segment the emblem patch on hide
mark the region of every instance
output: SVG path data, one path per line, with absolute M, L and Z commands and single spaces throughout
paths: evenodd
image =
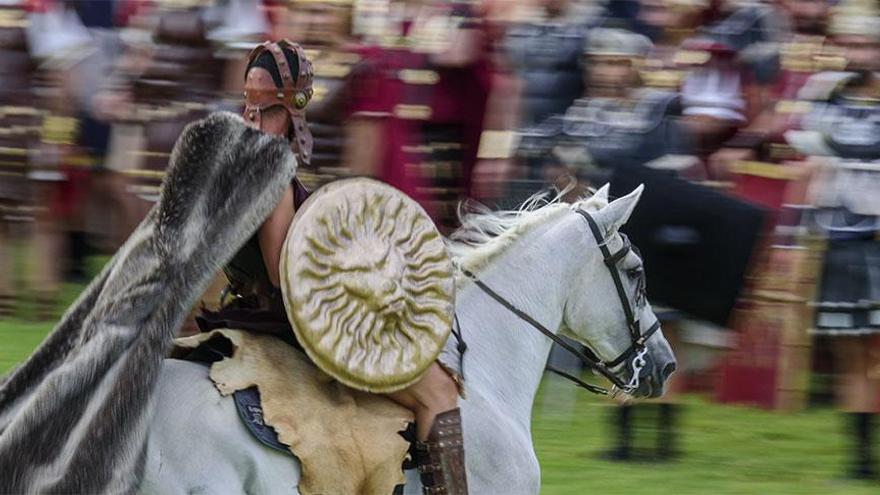
M 250 388 L 238 391 L 233 394 L 234 401 L 239 415 L 246 427 L 260 442 L 269 447 L 292 456 L 289 448 L 278 440 L 278 436 L 274 428 L 266 424 L 264 420 L 264 413 L 260 401 L 260 394 L 256 387 L 250 387 Z

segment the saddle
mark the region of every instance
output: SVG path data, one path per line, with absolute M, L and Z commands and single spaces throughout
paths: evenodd
M 301 463 L 300 494 L 353 493 L 387 495 L 405 482 L 402 468 L 411 444 L 403 435 L 413 419 L 411 412 L 383 396 L 355 390 L 340 383 L 316 367 L 303 352 L 271 335 L 238 330 L 218 329 L 175 340 L 171 357 L 207 362 L 211 368 L 209 376 L 222 396 L 232 396 L 241 419 L 257 440 L 273 449 L 294 455 Z

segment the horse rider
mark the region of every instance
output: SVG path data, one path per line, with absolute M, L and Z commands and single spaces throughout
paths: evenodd
M 283 305 L 280 283 L 279 266 L 283 244 L 295 212 L 307 198 L 308 192 L 295 177 L 275 207 L 252 238 L 238 252 L 224 269 L 230 282 L 229 291 L 235 298 L 215 312 L 206 311 L 197 319 L 203 331 L 224 327 L 272 333 L 298 347 Z M 277 42 L 265 42 L 254 49 L 250 56 L 245 73 L 245 105 L 243 117 L 248 124 L 268 134 L 286 137 L 299 164 L 308 164 L 312 156 L 312 137 L 305 119 L 306 108 L 313 93 L 312 85 L 313 69 L 301 46 L 285 39 Z M 460 411 L 457 405 L 460 380 L 435 361 L 415 384 L 386 396 L 413 412 L 416 420 L 416 436 L 414 461 L 420 472 L 424 493 L 467 494 Z

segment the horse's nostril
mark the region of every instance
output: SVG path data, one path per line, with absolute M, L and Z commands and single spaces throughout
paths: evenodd
M 663 367 L 662 374 L 663 380 L 665 380 L 675 371 L 676 367 L 676 363 L 675 362 L 671 362 L 669 363 Z

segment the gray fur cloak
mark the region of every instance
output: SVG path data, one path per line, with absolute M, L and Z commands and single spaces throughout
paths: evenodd
M 292 178 L 297 164 L 285 140 L 248 128 L 240 117 L 229 113 L 217 113 L 186 127 L 175 145 L 159 201 L 127 241 L 63 316 L 57 326 L 26 362 L 0 381 L 0 493 L 128 493 L 136 490 L 144 467 L 147 430 L 152 415 L 153 397 L 161 365 L 173 337 L 192 306 L 224 263 L 248 240 L 271 211 Z

